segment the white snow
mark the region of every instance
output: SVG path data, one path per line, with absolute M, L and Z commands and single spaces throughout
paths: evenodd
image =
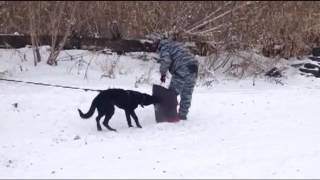
M 282 79 L 284 86 L 263 78 L 256 79 L 254 87 L 252 79 L 237 80 L 218 77 L 213 87 L 197 86 L 194 92 L 192 105 L 189 115 L 189 120 L 177 123 L 156 123 L 153 106 L 139 107 L 136 111 L 143 128 L 127 128 L 124 111 L 117 109 L 110 122 L 110 126 L 117 129 L 119 133 L 111 132 L 105 129 L 101 132 L 97 131 L 95 123 L 96 112 L 89 120 L 83 120 L 78 116 L 77 108 L 87 111 L 97 92 L 76 90 L 0 81 L 0 178 L 320 178 L 320 144 L 317 143 L 320 138 L 319 106 L 320 102 L 320 80 L 311 77 L 306 78 L 291 70 L 286 78 Z M 56 67 L 49 66 L 44 62 L 48 54 L 47 47 L 42 47 L 43 62 L 34 67 L 31 49 L 8 50 L 0 49 L 0 78 L 5 78 L 96 89 L 119 88 L 131 89 L 151 94 L 152 83 L 159 84 L 158 64 L 151 61 L 142 61 L 130 56 L 121 56 L 116 66 L 114 79 L 100 76 L 104 73 L 103 68 L 109 69 L 117 56 L 95 54 L 85 51 L 70 50 L 63 53 L 60 57 L 65 57 L 69 54 L 87 54 L 83 59 L 87 62 L 91 61 L 85 80 L 84 76 L 87 66 L 77 66 L 77 60 L 60 62 Z M 147 74 L 152 74 L 148 80 Z M 136 83 L 140 79 L 142 83 Z

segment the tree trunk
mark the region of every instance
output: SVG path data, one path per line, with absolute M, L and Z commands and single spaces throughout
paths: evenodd
M 37 7 L 35 7 L 35 3 L 39 3 L 37 2 L 30 2 L 29 5 L 29 20 L 31 40 L 32 47 L 34 59 L 34 64 L 36 67 L 37 63 L 41 62 L 41 56 L 39 50 L 39 37 L 37 32 L 38 30 L 36 20 L 38 13 L 36 16 L 36 13 L 37 9 L 39 12 L 39 8 L 38 10 Z

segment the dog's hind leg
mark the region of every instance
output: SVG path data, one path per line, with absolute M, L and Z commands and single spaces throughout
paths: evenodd
M 110 118 L 111 120 L 112 115 L 110 116 L 105 116 L 105 120 L 104 120 L 103 124 L 108 130 L 113 131 L 117 131 L 117 130 L 110 127 L 109 124 L 108 125 Z
M 125 111 L 127 122 L 129 127 L 133 127 L 131 121 L 130 112 L 129 111 Z
M 142 127 L 139 122 L 138 118 L 133 109 L 130 114 L 131 114 L 131 115 L 135 121 L 137 127 L 142 128 Z
M 100 123 L 100 120 L 103 115 L 99 113 L 98 114 L 97 118 L 96 116 L 97 130 L 100 131 L 102 130 Z
M 103 124 L 108 130 L 112 131 L 116 131 L 116 129 L 111 128 L 109 125 L 109 121 L 113 115 L 114 114 L 114 110 L 115 110 L 113 105 L 106 107 L 107 109 L 107 111 L 105 115 L 105 120 L 104 118 Z

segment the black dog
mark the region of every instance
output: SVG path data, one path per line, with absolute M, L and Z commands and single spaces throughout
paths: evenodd
M 130 116 L 132 116 L 135 121 L 137 127 L 142 128 L 138 120 L 138 118 L 134 111 L 140 104 L 141 106 L 154 104 L 159 102 L 157 98 L 147 94 L 138 92 L 137 91 L 118 89 L 109 89 L 100 92 L 94 99 L 89 110 L 86 114 L 83 114 L 79 108 L 78 110 L 81 117 L 87 119 L 91 117 L 94 113 L 96 107 L 98 111 L 98 115 L 96 118 L 97 128 L 100 132 L 102 129 L 99 122 L 100 122 L 101 117 L 105 116 L 103 124 L 106 128 L 112 131 L 117 131 L 110 127 L 108 123 L 113 115 L 115 110 L 114 105 L 120 108 L 125 110 L 126 117 L 127 121 L 129 127 L 132 127 L 131 120 Z

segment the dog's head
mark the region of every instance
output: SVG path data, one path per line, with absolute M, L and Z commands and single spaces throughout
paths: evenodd
M 156 104 L 160 102 L 160 101 L 157 97 L 153 96 L 143 93 L 141 95 L 141 101 L 140 105 L 143 107 L 145 106 L 143 105 L 147 105 Z

